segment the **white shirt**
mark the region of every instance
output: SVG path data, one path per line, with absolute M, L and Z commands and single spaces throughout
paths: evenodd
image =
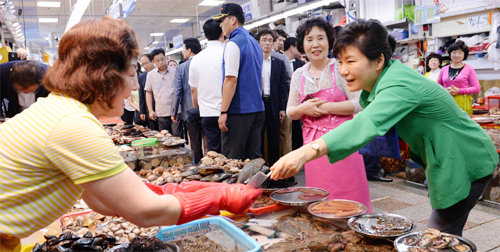
M 19 92 L 18 94 L 18 98 L 19 104 L 22 110 L 26 109 L 36 101 L 36 97 L 34 93 L 27 93 Z
M 124 108 L 128 111 L 135 111 L 135 109 L 131 106 L 129 101 L 128 99 L 124 99 Z
M 232 41 L 228 41 L 225 46 L 224 53 L 225 72 L 225 76 L 231 76 L 238 77 L 239 68 L 240 60 L 240 50 L 236 43 Z
M 437 80 L 439 76 L 441 70 L 440 68 L 436 68 L 438 69 L 431 70 L 428 77 L 427 78 L 436 82 L 437 82 Z
M 271 91 L 270 77 L 271 75 L 271 56 L 269 55 L 267 59 L 265 58 L 264 58 L 262 66 L 262 76 L 263 90 L 263 94 L 266 95 L 270 95 Z
M 198 96 L 198 102 L 200 114 L 201 117 L 217 117 L 220 115 L 220 111 L 222 96 L 222 86 L 223 82 L 222 65 L 222 61 L 224 50 L 224 43 L 216 40 L 212 40 L 207 42 L 207 47 L 195 56 L 192 58 L 189 69 L 189 85 L 192 87 L 197 88 Z

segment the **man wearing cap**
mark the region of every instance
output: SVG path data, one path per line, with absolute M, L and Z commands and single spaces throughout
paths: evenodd
M 236 159 L 257 158 L 262 156 L 260 150 L 262 128 L 265 120 L 264 105 L 262 98 L 262 72 L 263 52 L 258 42 L 251 36 L 247 30 L 242 27 L 244 23 L 244 16 L 243 11 L 240 5 L 232 3 L 227 3 L 222 6 L 221 14 L 213 18 L 219 21 L 223 32 L 229 39 L 224 49 L 223 64 L 223 77 L 224 75 L 221 109 L 221 114 L 218 121 L 222 133 L 221 146 L 222 152 L 226 157 Z

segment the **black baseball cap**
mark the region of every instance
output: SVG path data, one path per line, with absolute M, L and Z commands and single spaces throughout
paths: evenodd
M 239 4 L 231 3 L 225 3 L 227 4 L 223 4 L 221 9 L 221 13 L 213 18 L 214 20 L 221 21 L 226 17 L 230 15 L 236 17 L 242 24 L 244 21 L 244 13 L 241 6 Z

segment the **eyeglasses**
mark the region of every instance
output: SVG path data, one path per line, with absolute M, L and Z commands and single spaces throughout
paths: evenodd
M 267 39 L 262 38 L 261 37 L 260 42 L 267 42 L 272 43 L 275 41 L 271 38 Z
M 166 57 L 161 57 L 163 58 L 158 58 L 154 60 L 152 60 L 156 63 L 165 62 L 166 61 Z

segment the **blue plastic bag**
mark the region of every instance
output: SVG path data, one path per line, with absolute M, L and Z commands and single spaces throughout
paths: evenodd
M 383 136 L 377 137 L 375 138 L 365 146 L 359 150 L 359 153 L 363 155 L 368 155 L 372 156 L 392 158 L 397 159 L 401 159 L 401 156 L 399 148 L 399 143 L 398 136 L 396 131 L 396 127 L 394 126 Z

